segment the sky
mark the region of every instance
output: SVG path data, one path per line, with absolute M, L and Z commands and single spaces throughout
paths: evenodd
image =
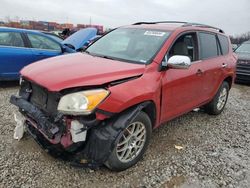
M 224 30 L 227 34 L 234 35 L 238 35 L 250 31 L 250 0 L 237 0 L 235 1 L 229 0 L 151 0 L 0 0 L 0 20 L 4 20 L 8 17 L 12 19 L 37 20 L 48 21 L 55 21 L 61 23 L 67 22 L 76 24 L 79 23 L 86 24 L 90 23 L 103 25 L 107 28 L 117 27 L 130 24 L 141 21 L 167 21 L 171 20 L 178 21 L 184 21 L 202 23 L 218 27 Z

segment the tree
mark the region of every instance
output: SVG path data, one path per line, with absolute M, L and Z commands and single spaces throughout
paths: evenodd
M 250 30 L 249 32 L 239 35 L 234 36 L 230 36 L 231 42 L 234 44 L 240 44 L 246 41 L 250 40 Z

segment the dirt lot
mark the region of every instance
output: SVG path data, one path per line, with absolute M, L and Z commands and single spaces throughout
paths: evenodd
M 19 142 L 13 139 L 13 132 L 15 124 L 13 114 L 16 108 L 10 105 L 8 101 L 11 94 L 15 94 L 19 88 L 12 83 L 0 83 L 0 187 L 96 187 L 250 187 L 250 87 L 242 85 L 235 85 L 231 91 L 228 103 L 224 112 L 218 116 L 210 116 L 202 112 L 191 112 L 166 124 L 157 130 L 154 131 L 152 140 L 144 159 L 135 166 L 123 172 L 118 173 L 112 172 L 105 168 L 93 171 L 93 170 L 72 167 L 67 163 L 54 159 L 49 156 L 28 136 Z M 175 149 L 174 145 L 179 145 L 185 147 L 181 150 Z

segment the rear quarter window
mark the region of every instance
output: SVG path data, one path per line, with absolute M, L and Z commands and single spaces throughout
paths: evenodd
M 222 54 L 223 55 L 225 55 L 229 53 L 229 42 L 227 37 L 222 35 L 218 35 L 218 38 L 220 43 Z
M 218 48 L 216 36 L 217 35 L 213 34 L 200 32 L 199 34 L 200 46 L 200 55 L 201 59 L 205 59 L 212 58 L 218 56 Z

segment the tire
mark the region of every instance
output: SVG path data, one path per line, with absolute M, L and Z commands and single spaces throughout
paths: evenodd
M 115 145 L 114 149 L 105 164 L 108 168 L 114 171 L 121 171 L 126 169 L 136 164 L 142 157 L 146 150 L 150 140 L 152 132 L 152 128 L 151 121 L 147 114 L 144 112 L 140 112 L 135 119 L 120 132 L 116 140 L 115 141 Z M 125 155 L 132 152 L 134 152 L 133 156 L 128 157 L 127 161 Z M 133 132 L 136 134 L 136 131 L 141 132 L 136 136 L 131 136 Z M 135 147 L 139 150 L 136 152 L 135 148 L 129 149 L 124 149 L 130 147 Z M 141 136 L 141 141 L 136 141 L 136 137 L 138 140 Z M 140 146 L 134 146 L 138 144 Z M 122 158 L 123 154 L 125 156 Z M 129 139 L 127 138 L 132 137 Z M 134 132 L 133 130 L 134 127 Z M 127 131 L 129 130 L 130 132 Z
M 224 81 L 221 85 L 219 89 L 214 97 L 211 102 L 204 106 L 205 112 L 206 112 L 211 115 L 219 115 L 223 110 L 224 109 L 227 102 L 229 91 L 229 85 L 228 83 Z

